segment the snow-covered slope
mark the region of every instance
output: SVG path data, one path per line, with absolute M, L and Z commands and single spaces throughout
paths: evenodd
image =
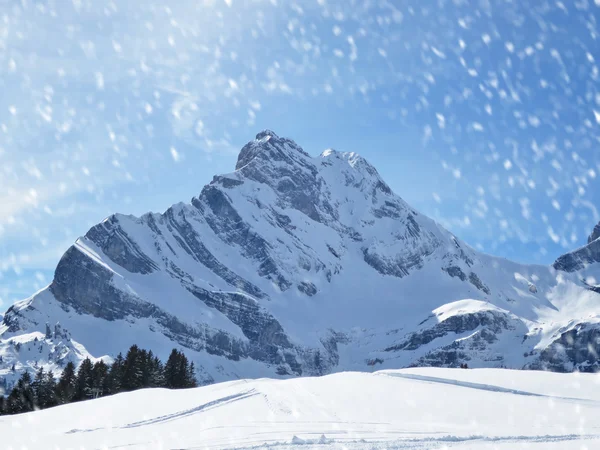
M 372 374 L 347 372 L 318 378 L 305 377 L 288 380 L 239 380 L 183 391 L 143 390 L 21 415 L 0 417 L 0 432 L 3 448 L 51 449 L 112 448 L 143 449 L 246 449 L 251 448 L 320 449 L 516 449 L 591 449 L 600 446 L 600 433 L 596 425 L 600 410 L 600 376 L 596 374 L 560 374 L 543 372 L 490 369 L 469 370 L 421 368 L 378 372 Z
M 147 214 L 141 217 L 114 215 L 92 228 L 63 255 L 51 286 L 8 309 L 0 328 L 0 375 L 11 381 L 19 371 L 36 364 L 57 369 L 68 359 L 78 361 L 87 355 L 112 357 L 135 343 L 165 357 L 172 346 L 180 347 L 197 363 L 199 380 L 205 383 L 246 377 L 320 375 L 343 370 L 365 371 L 423 365 L 456 366 L 465 361 L 472 367 L 546 368 L 565 371 L 598 368 L 599 315 L 600 241 L 594 233 L 585 247 L 560 258 L 552 267 L 522 265 L 477 252 L 437 224 L 413 209 L 392 192 L 373 167 L 357 154 L 327 150 L 317 157 L 308 156 L 296 143 L 265 130 L 241 150 L 235 172 L 215 177 L 190 203 L 177 203 L 162 214 Z

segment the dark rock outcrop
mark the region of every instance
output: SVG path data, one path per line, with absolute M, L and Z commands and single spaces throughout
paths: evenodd
M 594 241 L 600 237 L 600 223 L 599 223 L 597 224 L 596 224 L 592 232 L 589 236 L 587 242 L 589 244 Z
M 528 368 L 564 372 L 570 372 L 575 370 L 581 372 L 600 372 L 600 324 L 581 323 L 568 330 L 559 333 L 559 335 L 548 347 L 541 351 L 537 360 L 529 365 Z
M 444 337 L 450 334 L 459 335 L 464 333 L 473 331 L 480 327 L 486 330 L 480 335 L 488 342 L 495 340 L 495 335 L 505 330 L 514 329 L 511 318 L 505 314 L 493 311 L 479 311 L 473 313 L 459 314 L 451 316 L 440 322 L 432 326 L 410 334 L 404 341 L 385 349 L 388 353 L 402 350 L 411 351 L 430 343 L 436 339 Z M 436 318 L 432 318 L 427 321 L 432 321 Z

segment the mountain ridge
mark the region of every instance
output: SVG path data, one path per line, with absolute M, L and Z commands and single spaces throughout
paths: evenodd
M 294 142 L 265 129 L 241 149 L 234 172 L 215 176 L 190 203 L 176 203 L 163 213 L 148 213 L 138 217 L 115 214 L 93 227 L 62 255 L 50 287 L 8 308 L 0 327 L 0 378 L 15 379 L 8 368 L 15 364 L 18 372 L 39 364 L 56 369 L 69 360 L 77 362 L 86 356 L 111 358 L 134 342 L 153 349 L 160 357 L 174 345 L 190 353 L 203 383 L 242 377 L 320 375 L 337 371 L 429 365 L 451 366 L 468 361 L 470 366 L 595 370 L 599 363 L 595 355 L 598 314 L 595 279 L 599 278 L 600 245 L 598 239 L 561 257 L 550 267 L 521 264 L 480 253 L 396 196 L 371 164 L 355 153 L 344 153 L 329 149 L 313 158 Z M 29 346 L 28 354 L 14 348 L 17 341 Z M 62 324 L 58 333 L 47 332 L 58 323 Z

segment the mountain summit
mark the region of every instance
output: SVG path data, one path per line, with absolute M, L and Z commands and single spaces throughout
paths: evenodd
M 264 130 L 257 134 L 255 140 L 250 142 L 242 148 L 237 161 L 236 170 L 240 170 L 257 158 L 262 161 L 266 160 L 279 161 L 286 161 L 293 162 L 299 154 L 307 158 L 311 158 L 308 154 L 292 140 L 281 138 L 271 130 Z
M 197 365 L 199 380 L 204 383 L 244 377 L 319 375 L 337 371 L 414 366 L 457 366 L 465 361 L 471 367 L 543 368 L 562 371 L 598 369 L 599 291 L 593 280 L 599 278 L 597 240 L 561 258 L 551 267 L 519 264 L 477 252 L 395 195 L 373 166 L 357 154 L 328 150 L 313 158 L 293 141 L 266 130 L 242 148 L 234 172 L 214 177 L 190 203 L 177 203 L 162 214 L 147 213 L 141 217 L 114 215 L 95 226 L 69 248 L 58 263 L 53 281 L 47 288 L 7 309 L 0 327 L 0 375 L 10 384 L 18 372 L 40 365 L 57 370 L 68 361 L 77 362 L 88 356 L 111 358 L 134 343 L 153 350 L 163 359 L 174 346 L 184 350 Z

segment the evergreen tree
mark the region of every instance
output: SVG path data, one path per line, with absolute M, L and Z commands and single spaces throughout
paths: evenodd
M 124 358 L 120 352 L 115 359 L 109 370 L 108 378 L 109 394 L 115 394 L 123 391 L 123 382 L 124 362 Z
M 177 381 L 176 388 L 183 388 L 187 386 L 188 367 L 187 360 L 183 353 L 179 352 L 178 367 Z
M 178 387 L 178 380 L 180 353 L 175 349 L 173 349 L 165 365 L 164 370 L 165 387 L 173 389 Z
M 142 388 L 143 386 L 144 370 L 144 365 L 146 356 L 146 352 L 144 350 L 140 350 L 137 345 L 130 346 L 130 348 L 126 356 L 124 366 L 122 382 L 124 391 L 130 391 Z
M 196 387 L 195 372 L 194 365 L 189 363 L 187 358 L 183 353 L 173 349 L 165 366 L 164 371 L 165 385 L 167 388 L 176 389 L 191 387 Z
M 23 373 L 11 392 L 7 400 L 7 410 L 9 414 L 15 414 L 32 411 L 34 408 L 34 394 L 32 386 L 32 380 L 30 375 L 27 371 Z
M 151 387 L 151 384 L 153 367 L 152 367 L 154 356 L 152 351 L 142 350 L 140 355 L 141 369 L 142 374 L 141 379 L 141 387 L 146 388 Z
M 195 374 L 195 366 L 193 362 L 191 362 L 188 367 L 186 383 L 186 387 L 191 388 L 197 387 L 197 382 Z
M 46 372 L 44 382 L 43 380 L 44 406 L 40 405 L 40 408 L 47 408 L 55 406 L 58 404 L 56 394 L 56 381 L 54 375 L 52 371 Z
M 56 386 L 56 398 L 58 404 L 64 404 L 69 403 L 72 401 L 75 391 L 75 383 L 76 379 L 75 370 L 75 366 L 72 362 L 68 362 L 64 369 L 60 378 Z
M 46 398 L 45 387 L 45 381 L 46 375 L 43 367 L 40 367 L 37 372 L 32 383 L 33 393 L 34 391 L 34 401 L 35 407 L 41 409 L 46 407 L 46 403 L 45 396 Z
M 34 407 L 34 394 L 32 384 L 32 380 L 31 376 L 27 370 L 22 375 L 18 383 L 20 387 L 22 394 L 25 408 L 24 412 L 27 411 L 33 411 Z
M 86 358 L 81 364 L 78 370 L 75 382 L 75 388 L 74 395 L 72 401 L 79 401 L 88 399 L 93 397 L 93 390 L 92 392 L 93 384 L 93 365 L 90 359 Z
M 154 356 L 150 362 L 150 374 L 149 387 L 165 387 L 165 380 L 163 370 L 164 370 L 163 365 L 161 361 L 158 357 Z
M 109 379 L 108 375 L 109 371 L 109 367 L 101 360 L 94 364 L 92 371 L 92 389 L 93 397 L 97 397 L 105 395 L 109 392 Z
M 18 383 L 14 385 L 14 386 L 6 400 L 6 414 L 17 414 L 25 411 L 24 405 L 24 401 L 23 397 L 22 392 Z

